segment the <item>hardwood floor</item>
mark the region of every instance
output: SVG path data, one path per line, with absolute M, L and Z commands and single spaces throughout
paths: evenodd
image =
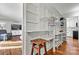
M 54 53 L 52 49 L 47 52 L 47 55 L 79 55 L 79 44 L 78 40 L 70 38 L 66 40 L 68 41 L 67 42 L 63 42 L 63 43 L 58 49 L 57 48 L 55 52 Z
M 14 48 L 12 49 L 6 49 L 0 50 L 0 55 L 22 55 L 22 49 L 20 48 Z
M 22 41 L 1 41 L 0 44 L 0 55 L 22 55 Z
M 79 44 L 78 40 L 70 38 L 66 40 L 68 41 L 66 42 L 62 42 L 64 43 L 60 46 L 58 47 L 60 48 L 56 49 L 56 51 L 54 53 L 52 49 L 47 52 L 47 55 L 79 55 Z M 22 48 L 20 47 L 16 48 L 7 49 L 9 48 L 5 49 L 7 50 L 3 49 L 0 49 L 0 55 L 21 55 L 22 53 Z

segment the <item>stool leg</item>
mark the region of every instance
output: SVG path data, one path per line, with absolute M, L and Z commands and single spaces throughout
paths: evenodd
M 38 55 L 40 55 L 40 46 L 39 44 Z
M 44 43 L 44 48 L 45 54 L 47 54 L 46 45 L 46 43 Z
M 31 55 L 33 55 L 33 53 L 34 47 L 33 49 L 34 45 L 33 43 L 32 46 Z

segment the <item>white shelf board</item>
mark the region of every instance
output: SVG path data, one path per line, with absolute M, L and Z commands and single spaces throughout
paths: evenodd
M 43 31 L 37 30 L 39 31 L 26 31 L 29 32 L 51 32 L 48 30 Z

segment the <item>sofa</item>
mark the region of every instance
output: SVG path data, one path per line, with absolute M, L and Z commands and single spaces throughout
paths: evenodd
M 7 31 L 5 30 L 0 30 L 0 41 L 8 40 L 11 39 L 12 35 L 11 33 L 7 33 Z

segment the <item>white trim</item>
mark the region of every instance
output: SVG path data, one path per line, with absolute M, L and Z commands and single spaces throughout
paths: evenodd
M 26 55 L 26 4 L 23 4 L 23 43 L 22 54 L 25 55 Z

